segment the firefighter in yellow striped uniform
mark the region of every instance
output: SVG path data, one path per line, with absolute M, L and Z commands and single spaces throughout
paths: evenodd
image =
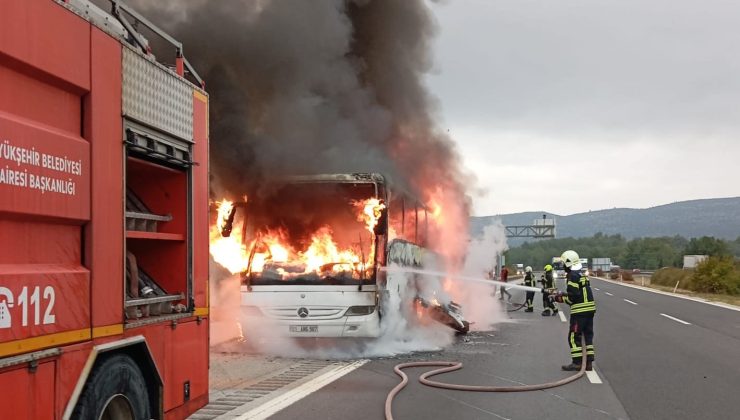
M 544 273 L 541 281 L 543 289 L 542 298 L 544 311 L 540 314 L 543 316 L 554 316 L 558 313 L 559 309 L 553 302 L 550 298 L 548 290 L 554 288 L 555 284 L 553 274 L 553 269 L 552 265 L 548 264 L 544 266 L 545 275 Z
M 561 257 L 565 266 L 567 286 L 566 294 L 561 293 L 554 295 L 554 300 L 568 304 L 570 308 L 570 325 L 568 337 L 568 342 L 571 353 L 572 363 L 561 367 L 564 371 L 576 371 L 580 370 L 583 359 L 582 337 L 585 338 L 586 350 L 586 370 L 591 370 L 594 358 L 593 335 L 593 320 L 596 308 L 593 294 L 588 277 L 581 273 L 581 266 L 578 254 L 574 251 L 568 250 L 563 253 Z
M 527 266 L 525 269 L 524 285 L 531 287 L 536 287 L 536 283 L 533 272 L 531 266 Z M 534 308 L 533 307 L 533 300 L 536 292 L 530 291 L 526 291 L 526 298 L 525 303 L 526 307 L 525 312 L 533 312 Z

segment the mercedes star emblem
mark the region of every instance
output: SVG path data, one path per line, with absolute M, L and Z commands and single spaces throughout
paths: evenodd
M 304 318 L 308 316 L 309 312 L 307 308 L 303 307 L 300 307 L 297 312 L 299 317 Z

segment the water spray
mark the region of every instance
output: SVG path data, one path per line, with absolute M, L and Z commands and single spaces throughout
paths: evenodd
M 493 286 L 503 286 L 519 290 L 542 293 L 545 289 L 521 285 L 482 278 L 459 275 L 452 275 L 448 273 L 407 267 L 381 267 L 379 271 L 384 271 L 388 273 L 403 273 L 418 274 L 444 278 L 449 278 L 467 281 L 477 282 L 487 284 Z

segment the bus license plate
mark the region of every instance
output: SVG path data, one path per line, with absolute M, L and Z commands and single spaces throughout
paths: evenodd
M 289 327 L 289 331 L 295 333 L 314 333 L 318 332 L 318 326 L 314 325 L 290 325 Z

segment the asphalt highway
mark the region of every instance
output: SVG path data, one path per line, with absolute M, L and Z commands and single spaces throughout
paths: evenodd
M 561 371 L 560 366 L 569 363 L 569 352 L 566 341 L 567 325 L 559 316 L 541 317 L 541 298 L 536 296 L 536 312 L 503 312 L 509 306 L 498 308 L 500 317 L 509 318 L 493 331 L 476 331 L 458 339 L 452 346 L 433 352 L 424 352 L 371 360 L 361 367 L 278 412 L 270 419 L 382 419 L 384 403 L 387 393 L 400 381 L 393 371 L 395 365 L 402 362 L 428 360 L 462 361 L 464 369 L 434 378 L 455 383 L 479 385 L 518 385 L 551 382 L 571 375 Z M 456 391 L 425 387 L 418 383 L 417 378 L 425 369 L 408 369 L 410 383 L 399 395 L 393 405 L 395 419 L 582 419 L 624 419 L 628 416 L 606 379 L 600 376 L 598 365 L 592 379 L 582 378 L 576 382 L 554 389 L 521 393 L 489 393 Z M 523 292 L 513 291 L 512 303 L 524 300 Z
M 740 418 L 738 399 L 740 395 L 740 311 L 728 309 L 690 300 L 669 296 L 592 278 L 597 308 L 595 323 L 598 365 L 632 419 L 691 419 L 712 418 L 719 419 Z
M 488 393 L 455 391 L 424 387 L 416 381 L 423 369 L 408 369 L 409 384 L 398 396 L 393 406 L 395 419 L 636 419 L 719 419 L 740 418 L 738 402 L 740 387 L 740 311 L 666 295 L 592 278 L 597 308 L 595 327 L 596 362 L 594 373 L 573 383 L 554 389 L 521 393 Z M 453 345 L 439 350 L 364 360 L 344 360 L 323 376 L 324 381 L 292 394 L 277 394 L 269 411 L 271 419 L 382 419 L 385 396 L 399 381 L 392 367 L 401 362 L 428 360 L 462 361 L 464 369 L 434 378 L 455 383 L 481 385 L 517 385 L 549 382 L 568 376 L 559 366 L 569 362 L 567 343 L 567 307 L 561 305 L 565 316 L 541 317 L 541 299 L 538 294 L 534 313 L 504 312 L 510 306 L 497 308 L 499 318 L 506 319 L 491 331 L 475 331 L 457 338 Z M 523 292 L 513 291 L 513 302 L 523 302 Z

